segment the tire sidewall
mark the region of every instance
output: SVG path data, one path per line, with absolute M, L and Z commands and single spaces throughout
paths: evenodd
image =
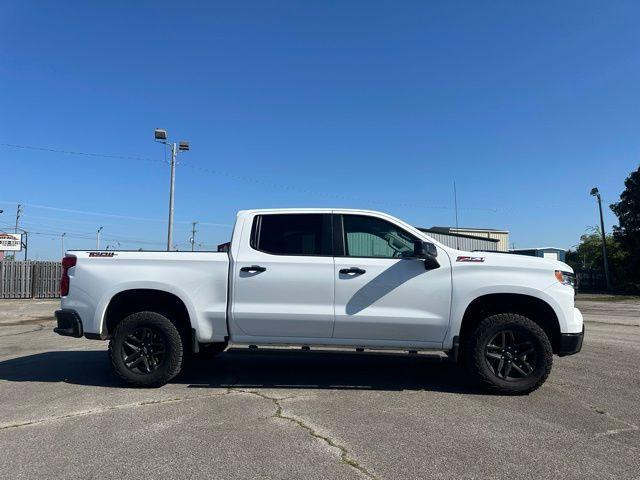
M 117 374 L 127 382 L 137 386 L 146 386 L 150 387 L 163 385 L 176 376 L 180 371 L 182 365 L 183 349 L 183 343 L 178 330 L 168 318 L 158 313 L 145 311 L 132 314 L 128 316 L 119 323 L 109 344 L 109 351 L 111 362 Z M 136 330 L 144 327 L 154 329 L 162 336 L 165 344 L 166 353 L 160 367 L 148 374 L 143 374 L 132 371 L 126 366 L 122 357 L 123 343 L 126 337 Z
M 521 315 L 511 314 L 497 314 L 486 318 L 481 322 L 473 336 L 471 346 L 472 368 L 483 383 L 491 389 L 503 393 L 527 393 L 536 389 L 545 381 L 551 370 L 552 356 L 552 348 L 546 333 L 534 322 L 528 318 Z M 486 344 L 498 333 L 504 330 L 511 330 L 525 336 L 531 343 L 536 356 L 536 363 L 533 373 L 523 379 L 507 381 L 496 376 L 488 365 L 485 354 Z

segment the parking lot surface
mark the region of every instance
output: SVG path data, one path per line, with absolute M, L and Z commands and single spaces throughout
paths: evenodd
M 553 372 L 545 385 L 531 395 L 518 397 L 488 395 L 476 389 L 460 371 L 435 354 L 367 353 L 233 348 L 207 363 L 196 365 L 168 385 L 158 389 L 125 388 L 109 370 L 105 342 L 60 337 L 52 332 L 55 301 L 0 301 L 0 478 L 319 478 L 565 478 L 640 478 L 640 300 L 587 296 L 577 299 L 585 317 L 587 333 L 581 354 L 554 360 Z

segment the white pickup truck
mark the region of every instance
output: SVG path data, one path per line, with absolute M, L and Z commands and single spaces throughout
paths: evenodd
M 551 372 L 553 353 L 562 356 L 579 352 L 584 334 L 582 314 L 574 306 L 574 277 L 570 266 L 557 261 L 500 253 L 458 251 L 440 244 L 421 231 L 387 214 L 372 211 L 337 209 L 276 209 L 239 211 L 227 252 L 69 251 L 64 258 L 61 285 L 61 309 L 56 312 L 57 334 L 109 341 L 109 356 L 116 374 L 136 386 L 160 386 L 179 374 L 187 354 L 217 354 L 229 344 L 350 347 L 358 349 L 393 349 L 413 352 L 427 350 L 446 351 L 451 359 L 464 365 L 485 387 L 503 393 L 528 393 L 541 385 Z

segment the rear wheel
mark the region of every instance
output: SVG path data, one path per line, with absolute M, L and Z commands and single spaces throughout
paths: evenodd
M 490 316 L 480 321 L 473 333 L 469 336 L 464 345 L 464 357 L 467 369 L 486 388 L 495 392 L 507 394 L 525 394 L 533 391 L 543 384 L 551 371 L 552 363 L 552 349 L 549 339 L 540 326 L 528 318 L 517 314 L 504 313 Z
M 113 367 L 117 375 L 130 384 L 143 387 L 157 387 L 165 384 L 177 375 L 182 368 L 183 354 L 183 343 L 178 330 L 170 320 L 159 313 L 145 311 L 130 315 L 121 321 L 118 325 L 109 344 L 109 356 Z

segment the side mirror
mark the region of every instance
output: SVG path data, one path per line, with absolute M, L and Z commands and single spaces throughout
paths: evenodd
M 437 250 L 436 246 L 432 243 L 423 241 L 414 241 L 414 257 L 424 259 L 425 267 L 426 270 L 431 270 L 439 267 L 440 266 L 436 258 L 437 256 Z
M 437 257 L 437 250 L 434 244 L 430 242 L 418 241 L 414 241 L 414 258 L 420 258 Z

